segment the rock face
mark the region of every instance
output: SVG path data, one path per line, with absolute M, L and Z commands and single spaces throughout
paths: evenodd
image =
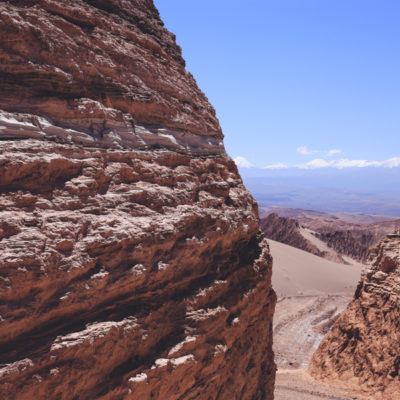
M 186 130 L 210 136 L 222 136 L 215 112 L 197 86 L 193 78 L 185 69 L 185 63 L 173 35 L 165 29 L 152 0 L 15 0 L 10 2 L 0 1 L 0 108 L 9 111 L 15 111 L 49 117 L 59 125 L 84 127 L 95 134 L 111 130 L 108 121 L 123 122 L 125 112 L 136 122 Z
M 0 398 L 15 399 L 272 399 L 275 371 L 272 350 L 272 319 L 276 298 L 271 286 L 271 256 L 259 229 L 257 205 L 243 185 L 234 162 L 225 154 L 216 114 L 186 69 L 172 34 L 165 30 L 151 0 L 25 1 L 1 2 L 0 118 Z
M 400 391 L 400 242 L 400 231 L 380 241 L 378 245 L 370 252 L 371 266 L 364 273 L 356 291 L 354 298 L 333 327 L 323 340 L 320 346 L 313 356 L 309 368 L 312 375 L 317 378 L 329 380 L 337 379 L 359 384 L 366 390 L 370 391 L 372 397 L 380 395 L 387 400 L 397 398 Z
M 321 229 L 321 231 L 317 235 L 318 238 L 324 242 L 331 248 L 338 252 L 340 254 L 351 257 L 356 260 L 363 262 L 367 261 L 370 247 L 377 243 L 377 239 L 375 235 L 366 229 L 362 230 L 351 230 L 341 231 L 333 230 L 330 228 Z

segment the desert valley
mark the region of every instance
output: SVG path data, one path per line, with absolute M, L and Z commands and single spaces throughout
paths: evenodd
M 272 283 L 278 297 L 274 318 L 274 347 L 275 359 L 278 368 L 275 388 L 275 398 L 283 400 L 332 398 L 341 400 L 380 398 L 380 394 L 366 391 L 357 383 L 338 380 L 328 383 L 314 379 L 308 368 L 311 359 L 321 342 L 350 302 L 357 288 L 362 272 L 369 262 L 368 257 L 368 245 L 383 239 L 387 241 L 387 236 L 400 228 L 400 220 L 383 216 L 323 213 L 307 210 L 274 207 L 270 209 L 261 210 L 261 227 L 267 237 L 273 258 L 273 268 Z M 381 397 L 391 399 L 394 393 Z
M 153 0 L 16 0 L 0 2 L 0 398 L 6 400 L 212 400 L 370 400 L 400 400 L 400 222 L 397 205 L 382 200 L 378 206 L 392 214 L 310 210 L 271 203 L 247 188 L 237 164 L 226 151 L 223 131 L 214 109 L 188 69 L 175 35 L 166 28 Z

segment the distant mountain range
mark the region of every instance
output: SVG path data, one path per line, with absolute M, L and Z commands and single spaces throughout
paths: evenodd
M 349 168 L 341 170 L 331 168 L 314 170 L 287 169 L 279 170 L 273 170 L 253 168 L 241 168 L 240 172 L 246 186 L 260 204 L 268 206 L 279 206 L 306 209 L 325 212 L 345 212 L 361 214 L 377 214 L 396 217 L 400 217 L 400 168 L 389 168 L 368 167 L 364 168 Z

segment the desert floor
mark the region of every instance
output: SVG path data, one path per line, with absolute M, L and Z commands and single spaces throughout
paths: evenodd
M 330 384 L 314 380 L 304 369 L 288 370 L 284 370 L 280 369 L 277 373 L 275 389 L 275 400 L 316 400 L 320 399 L 343 400 L 367 400 L 371 399 L 370 395 L 363 394 L 359 391 L 336 384 Z
M 274 318 L 274 346 L 275 358 L 278 368 L 275 395 L 275 400 L 310 400 L 319 399 L 348 400 L 353 399 L 362 400 L 371 398 L 358 390 L 346 387 L 340 383 L 328 384 L 314 380 L 307 372 L 306 368 L 313 353 L 318 346 L 323 337 L 352 298 L 361 274 L 362 265 L 345 265 L 335 263 L 283 244 L 269 240 L 271 251 L 274 261 L 272 281 L 278 296 L 278 301 Z

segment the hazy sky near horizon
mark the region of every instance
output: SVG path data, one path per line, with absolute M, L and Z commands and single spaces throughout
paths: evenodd
M 269 165 L 347 168 L 375 162 L 372 166 L 388 167 L 400 164 L 400 3 L 396 0 L 247 0 L 205 0 L 199 1 L 177 0 L 154 0 L 167 28 L 177 35 L 177 42 L 182 48 L 187 67 L 215 108 L 225 135 L 226 149 L 233 158 L 242 157 L 254 166 L 263 167 Z

